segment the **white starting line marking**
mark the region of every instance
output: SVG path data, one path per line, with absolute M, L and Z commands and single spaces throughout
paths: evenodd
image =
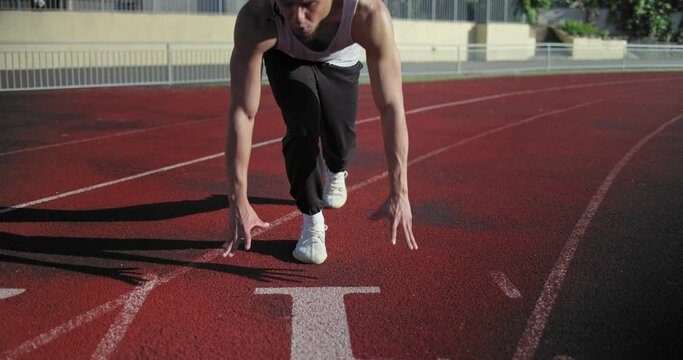
M 576 251 L 582 240 L 586 231 L 599 207 L 603 201 L 614 180 L 632 157 L 651 139 L 673 123 L 683 118 L 683 114 L 668 121 L 646 136 L 630 149 L 615 165 L 596 191 L 582 215 L 575 226 L 561 253 L 547 279 L 533 311 L 527 322 L 527 326 L 518 344 L 513 359 L 532 359 L 534 356 L 543 334 L 548 319 L 556 300 Z
M 32 339 L 28 340 L 13 350 L 7 351 L 1 355 L 9 359 L 27 354 L 61 336 L 87 323 L 96 319 L 120 306 L 126 302 L 132 291 L 121 296 L 70 320 Z M 506 129 L 536 120 L 543 117 L 569 111 L 581 107 L 623 97 L 635 96 L 643 92 L 634 94 L 599 100 L 544 113 L 487 131 L 434 151 L 412 160 L 407 164 L 410 166 L 451 149 Z M 252 236 L 257 236 L 293 219 L 298 218 L 299 212 L 295 210 L 272 222 L 268 229 L 257 229 Z M 223 248 L 211 251 L 187 263 L 208 263 L 223 253 Z M 194 267 L 182 267 L 160 278 L 158 284 L 168 283 L 176 277 L 191 271 Z M 387 176 L 387 171 L 348 188 L 349 192 L 355 191 L 363 187 L 373 183 Z M 281 140 L 273 139 L 253 146 L 256 147 L 265 145 Z M 16 209 L 14 208 L 4 209 L 8 212 Z M 223 153 L 212 156 L 217 157 Z
M 4 299 L 16 296 L 22 294 L 27 289 L 9 288 L 0 288 L 0 299 Z
M 348 322 L 344 302 L 344 295 L 348 294 L 369 293 L 380 293 L 380 289 L 376 287 L 329 287 L 307 288 L 297 287 L 299 288 L 255 288 L 255 295 L 265 295 L 282 294 L 289 295 L 293 298 L 292 313 L 291 359 L 295 360 L 302 359 L 353 359 Z
M 497 271 L 491 271 L 490 274 L 493 280 L 500 288 L 506 296 L 512 299 L 521 299 L 522 297 L 520 292 L 509 279 L 504 273 Z
M 106 335 L 101 340 L 91 358 L 94 360 L 102 360 L 109 359 L 116 349 L 117 346 L 125 335 L 129 326 L 136 316 L 150 292 L 158 285 L 158 278 L 154 278 L 135 290 L 131 293 L 123 306 L 122 310 L 114 322 L 110 327 Z

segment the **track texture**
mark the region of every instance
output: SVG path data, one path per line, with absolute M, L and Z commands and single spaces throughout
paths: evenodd
M 260 216 L 275 226 L 256 235 L 251 250 L 228 260 L 218 255 L 228 227 L 223 150 L 230 89 L 218 87 L 104 89 L 0 94 L 0 343 L 0 358 L 101 359 L 160 358 L 299 358 L 298 349 L 321 340 L 317 357 L 351 355 L 356 358 L 455 359 L 530 358 L 679 358 L 681 354 L 681 257 L 683 186 L 683 73 L 644 73 L 513 77 L 404 84 L 410 138 L 409 186 L 419 251 L 409 251 L 403 241 L 392 247 L 387 223 L 366 220 L 388 193 L 380 126 L 368 87 L 362 87 L 358 120 L 358 150 L 348 178 L 349 201 L 343 209 L 325 211 L 329 259 L 321 267 L 298 264 L 291 256 L 301 223 L 288 192 L 279 142 L 284 127 L 269 89 L 265 87 L 255 129 L 249 177 L 250 198 Z M 327 304 L 321 310 L 301 299 Z M 315 288 L 318 295 L 297 296 Z

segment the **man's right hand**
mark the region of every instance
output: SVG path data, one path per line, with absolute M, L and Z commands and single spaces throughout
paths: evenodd
M 251 246 L 251 228 L 258 227 L 266 229 L 270 227 L 270 223 L 265 222 L 260 219 L 250 204 L 246 201 L 242 203 L 236 201 L 230 203 L 230 208 L 229 229 L 228 238 L 223 246 L 223 257 L 233 257 L 236 253 L 242 241 L 245 243 L 245 250 L 249 250 Z

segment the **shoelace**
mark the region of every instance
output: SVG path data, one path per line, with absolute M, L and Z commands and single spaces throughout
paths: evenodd
M 341 195 L 343 192 L 345 187 L 344 182 L 345 178 L 348 176 L 348 172 L 344 171 L 338 175 L 330 177 L 330 181 L 329 188 L 330 195 Z
M 311 226 L 310 228 L 304 230 L 301 235 L 301 239 L 307 243 L 306 239 L 308 239 L 314 243 L 324 243 L 324 234 L 328 227 L 326 224 L 323 228 Z

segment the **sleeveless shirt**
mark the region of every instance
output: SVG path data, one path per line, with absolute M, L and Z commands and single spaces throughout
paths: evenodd
M 275 11 L 275 0 L 270 0 L 273 10 L 278 35 L 277 40 L 276 49 L 281 51 L 294 58 L 316 62 L 322 62 L 342 67 L 349 67 L 354 65 L 359 61 L 360 55 L 360 46 L 352 40 L 351 31 L 351 26 L 358 2 L 358 0 L 344 0 L 341 20 L 337 32 L 327 48 L 322 51 L 314 51 L 305 46 L 295 35 L 289 26 L 285 24 L 282 16 Z

